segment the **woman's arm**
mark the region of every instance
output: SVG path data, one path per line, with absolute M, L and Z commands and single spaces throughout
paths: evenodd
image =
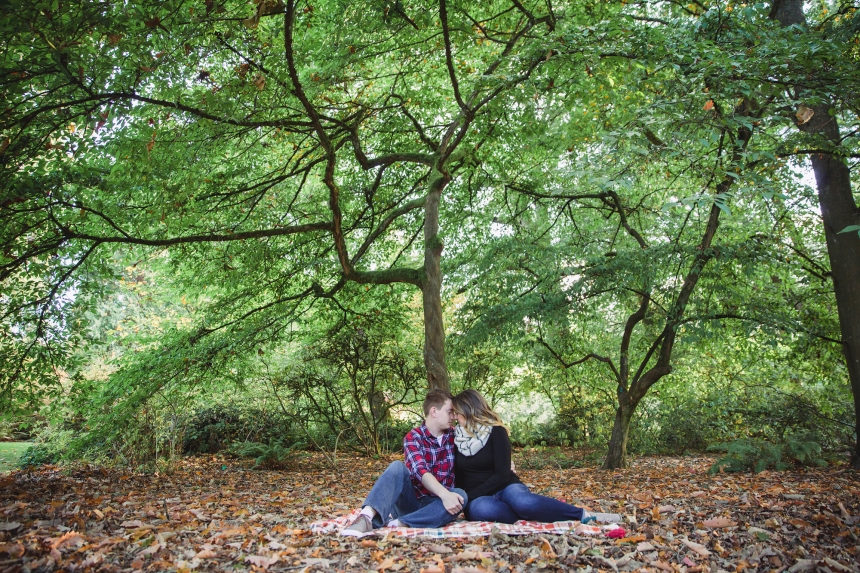
M 492 476 L 480 485 L 467 492 L 470 500 L 494 493 L 510 483 L 511 477 L 511 443 L 506 430 L 501 426 L 493 427 L 489 442 L 492 446 L 493 462 L 494 472 Z

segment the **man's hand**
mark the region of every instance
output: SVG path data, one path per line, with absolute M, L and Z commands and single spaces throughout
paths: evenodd
M 439 496 L 443 503 L 443 505 L 450 515 L 457 515 L 463 508 L 463 498 L 457 493 L 446 491 L 445 493 Z

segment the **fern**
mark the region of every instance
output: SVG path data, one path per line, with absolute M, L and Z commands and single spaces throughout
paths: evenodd
M 228 452 L 239 457 L 255 459 L 253 469 L 282 469 L 299 457 L 306 444 L 299 442 L 286 446 L 279 440 L 270 440 L 267 444 L 256 442 L 236 442 L 231 445 Z
M 717 473 L 721 471 L 734 472 L 753 471 L 757 473 L 771 468 L 778 471 L 784 470 L 791 467 L 792 463 L 802 466 L 814 465 L 821 466 L 826 465 L 826 461 L 818 457 L 821 452 L 821 446 L 813 441 L 789 440 L 784 444 L 778 444 L 756 439 L 742 439 L 726 444 L 715 444 L 707 449 L 714 451 L 724 451 L 725 455 L 721 458 L 710 468 L 709 473 Z

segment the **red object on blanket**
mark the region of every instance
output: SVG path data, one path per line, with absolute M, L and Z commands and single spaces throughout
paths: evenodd
M 607 537 L 615 539 L 620 539 L 626 537 L 626 532 L 624 528 L 618 527 L 607 532 L 606 535 Z

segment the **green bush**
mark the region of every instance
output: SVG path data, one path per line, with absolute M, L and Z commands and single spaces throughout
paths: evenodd
M 284 469 L 298 458 L 303 456 L 302 450 L 307 444 L 297 442 L 288 446 L 278 440 L 270 440 L 267 444 L 256 442 L 237 442 L 231 445 L 227 450 L 229 454 L 245 458 L 255 458 L 254 469 Z
M 783 444 L 769 442 L 761 439 L 742 439 L 726 444 L 716 444 L 708 448 L 711 451 L 724 451 L 725 455 L 718 460 L 708 471 L 713 474 L 721 471 L 734 472 L 750 471 L 759 472 L 769 469 L 780 471 L 787 469 L 793 465 L 804 466 L 824 466 L 827 462 L 819 457 L 821 453 L 821 446 L 813 441 L 790 440 Z
M 45 429 L 38 437 L 38 441 L 28 448 L 22 455 L 19 461 L 20 467 L 34 466 L 38 466 L 46 464 L 54 464 L 61 460 L 68 450 L 76 434 L 70 430 Z
M 230 404 L 218 404 L 200 409 L 191 414 L 186 423 L 182 450 L 184 454 L 213 453 L 226 449 L 234 442 L 252 442 L 267 443 L 272 440 L 293 441 L 292 432 L 287 430 L 291 425 L 280 412 L 256 408 L 243 408 Z

